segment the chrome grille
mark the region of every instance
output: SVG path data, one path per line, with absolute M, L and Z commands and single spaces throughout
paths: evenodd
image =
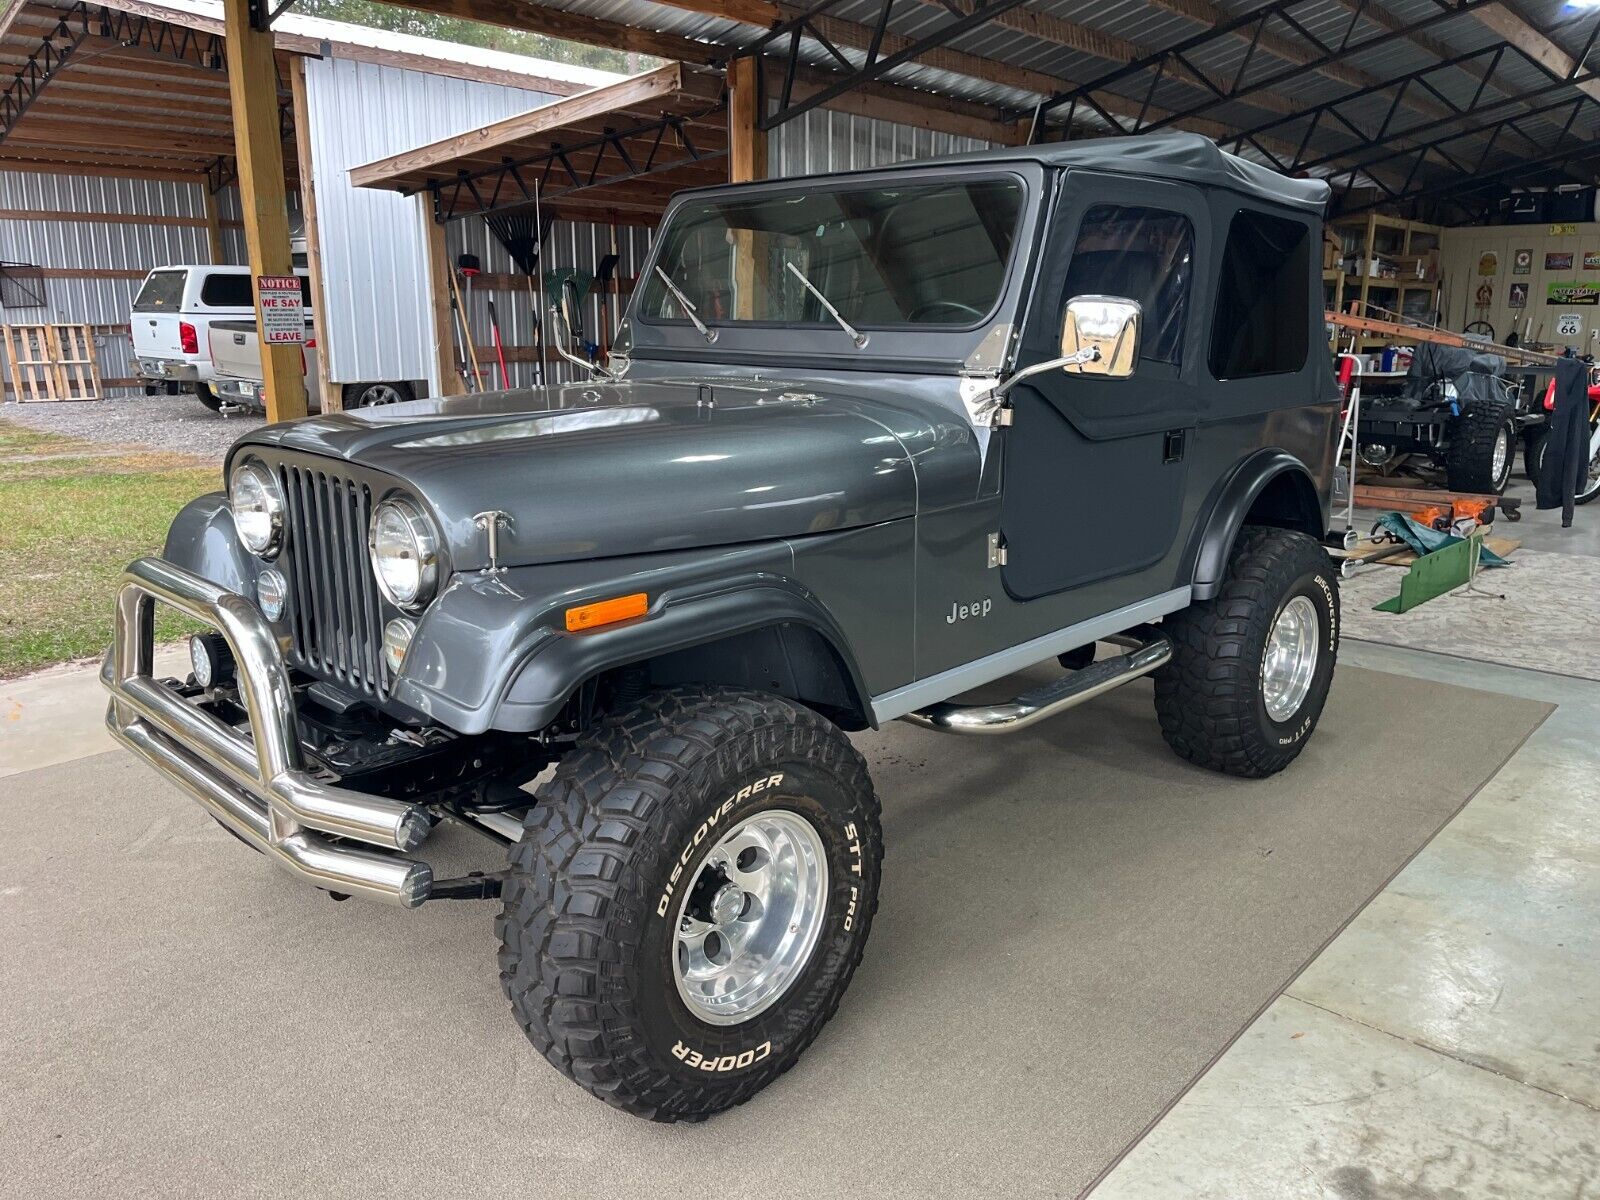
M 284 463 L 277 468 L 286 499 L 285 549 L 291 592 L 288 607 L 293 659 L 309 671 L 341 682 L 365 694 L 386 698 L 390 683 L 381 650 L 383 619 L 379 596 L 368 562 L 367 533 L 372 503 L 371 491 L 365 484 L 319 469 Z

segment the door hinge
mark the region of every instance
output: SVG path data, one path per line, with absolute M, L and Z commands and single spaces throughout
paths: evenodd
M 990 569 L 1006 565 L 1008 557 L 1007 548 L 1001 540 L 1000 532 L 989 533 L 987 540 L 987 564 Z
M 1163 455 L 1163 464 L 1168 465 L 1181 462 L 1184 456 L 1186 439 L 1186 431 L 1182 430 L 1168 431 L 1164 436 Z
M 1009 404 L 1002 404 L 994 410 L 991 420 L 991 428 L 1011 427 L 1013 423 L 1014 411 Z

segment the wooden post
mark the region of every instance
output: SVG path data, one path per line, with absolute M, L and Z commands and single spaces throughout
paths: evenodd
M 200 185 L 203 190 L 206 226 L 211 263 L 216 266 L 222 264 L 227 260 L 222 235 L 220 209 L 217 196 L 211 189 L 210 176 L 202 176 Z
M 460 395 L 466 392 L 464 381 L 458 370 L 455 348 L 455 330 L 450 307 L 452 266 L 449 261 L 444 225 L 435 220 L 430 195 L 423 194 L 418 197 L 426 232 L 428 248 L 428 275 L 432 306 L 437 370 L 441 395 Z
M 252 276 L 293 274 L 288 228 L 285 175 L 279 118 L 278 87 L 272 34 L 255 30 L 250 24 L 248 0 L 223 0 L 226 53 L 243 224 Z M 277 421 L 306 415 L 306 393 L 302 377 L 302 352 L 299 344 L 267 345 L 259 293 L 255 306 L 268 420 Z
M 763 108 L 759 85 L 758 63 L 754 57 L 739 57 L 732 60 L 727 67 L 730 182 L 738 183 L 765 179 L 767 175 L 767 135 L 759 126 Z
M 764 107 L 757 61 L 753 56 L 732 59 L 727 67 L 730 183 L 763 180 L 767 175 L 767 136 L 758 124 Z M 735 233 L 734 306 L 736 318 L 747 320 L 763 317 L 758 300 L 766 285 L 766 262 L 757 260 L 751 230 L 740 230 Z
M 316 385 L 320 396 L 321 410 L 325 413 L 342 410 L 343 388 L 331 382 L 330 367 L 331 350 L 327 324 L 330 312 L 326 302 L 321 262 L 316 193 L 305 77 L 304 59 L 296 55 L 291 61 L 291 89 L 301 205 L 306 243 L 315 336 Z

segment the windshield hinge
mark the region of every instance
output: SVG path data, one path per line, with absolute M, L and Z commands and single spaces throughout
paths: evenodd
M 992 569 L 1006 565 L 1008 560 L 1007 548 L 1002 541 L 1000 532 L 993 532 L 987 535 L 987 562 L 988 568 Z
M 1004 403 L 994 408 L 991 419 L 991 427 L 996 428 L 1012 427 L 1014 411 L 1010 405 Z

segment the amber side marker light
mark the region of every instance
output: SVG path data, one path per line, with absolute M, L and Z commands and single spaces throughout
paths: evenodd
M 580 632 L 646 615 L 648 609 L 648 596 L 644 593 L 636 593 L 567 609 L 565 615 L 565 625 L 568 632 Z

